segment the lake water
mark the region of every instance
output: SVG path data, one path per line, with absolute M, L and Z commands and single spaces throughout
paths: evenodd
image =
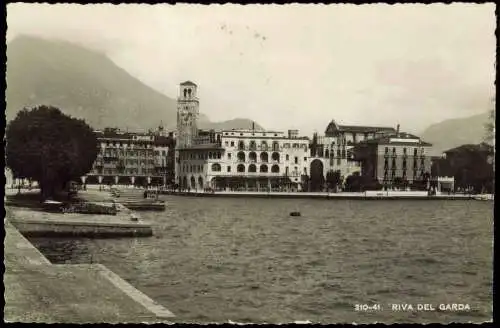
M 175 320 L 181 322 L 225 322 L 282 323 L 300 320 L 325 323 L 462 322 L 483 322 L 492 320 L 493 203 L 476 201 L 400 201 L 235 199 L 167 196 L 168 208 L 166 212 L 142 212 L 142 217 L 155 223 L 154 237 L 94 240 L 88 239 L 30 239 L 51 261 L 77 263 L 92 261 L 104 264 L 134 286 L 176 314 Z M 414 310 L 418 304 L 449 304 L 453 303 L 468 304 L 469 311 L 393 311 L 391 304 L 412 304 Z M 355 311 L 356 304 L 379 304 L 381 308 L 373 311 Z M 299 210 L 302 217 L 290 217 L 289 212 Z

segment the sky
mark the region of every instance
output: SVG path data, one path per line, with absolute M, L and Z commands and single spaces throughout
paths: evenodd
M 404 131 L 417 132 L 436 122 L 451 118 L 464 117 L 484 112 L 491 108 L 494 95 L 496 33 L 495 3 L 484 4 L 316 5 L 139 5 L 17 4 L 7 5 L 7 42 L 19 34 L 29 34 L 78 42 L 105 52 L 115 63 L 146 84 L 173 98 L 178 95 L 178 84 L 186 80 L 197 82 L 201 111 L 214 121 L 242 118 L 252 119 L 267 129 L 286 130 L 293 127 L 307 134 L 317 131 L 322 132 L 333 118 L 338 124 L 395 126 L 399 123 Z

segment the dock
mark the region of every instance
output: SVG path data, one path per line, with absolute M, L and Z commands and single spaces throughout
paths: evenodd
M 4 321 L 9 322 L 42 323 L 74 323 L 78 324 L 91 323 L 171 323 L 174 314 L 132 286 L 101 264 L 52 264 L 6 219 L 4 223 L 6 233 L 4 253 L 5 272 L 4 276 L 5 294 Z

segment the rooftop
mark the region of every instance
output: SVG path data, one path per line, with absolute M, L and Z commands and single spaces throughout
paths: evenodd
M 464 151 L 468 151 L 472 152 L 477 151 L 482 151 L 489 152 L 493 151 L 493 146 L 485 143 L 480 143 L 482 144 L 467 144 L 444 151 L 445 154 L 456 153 Z
M 377 144 L 382 145 L 386 144 L 395 145 L 411 145 L 428 146 L 432 146 L 432 144 L 422 141 L 419 137 L 405 132 L 396 133 L 384 136 L 378 138 L 361 141 L 360 144 Z
M 339 132 L 371 133 L 380 132 L 396 132 L 396 130 L 392 127 L 368 126 L 341 125 L 337 124 L 333 119 L 328 125 L 325 131 L 325 136 L 331 136 Z
M 179 84 L 181 85 L 187 85 L 196 86 L 196 84 L 191 81 L 187 80 L 189 81 L 186 81 Z

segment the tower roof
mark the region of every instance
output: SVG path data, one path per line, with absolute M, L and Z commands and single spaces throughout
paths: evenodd
M 183 82 L 179 85 L 189 85 L 196 86 L 196 84 L 188 80 L 188 81 Z

